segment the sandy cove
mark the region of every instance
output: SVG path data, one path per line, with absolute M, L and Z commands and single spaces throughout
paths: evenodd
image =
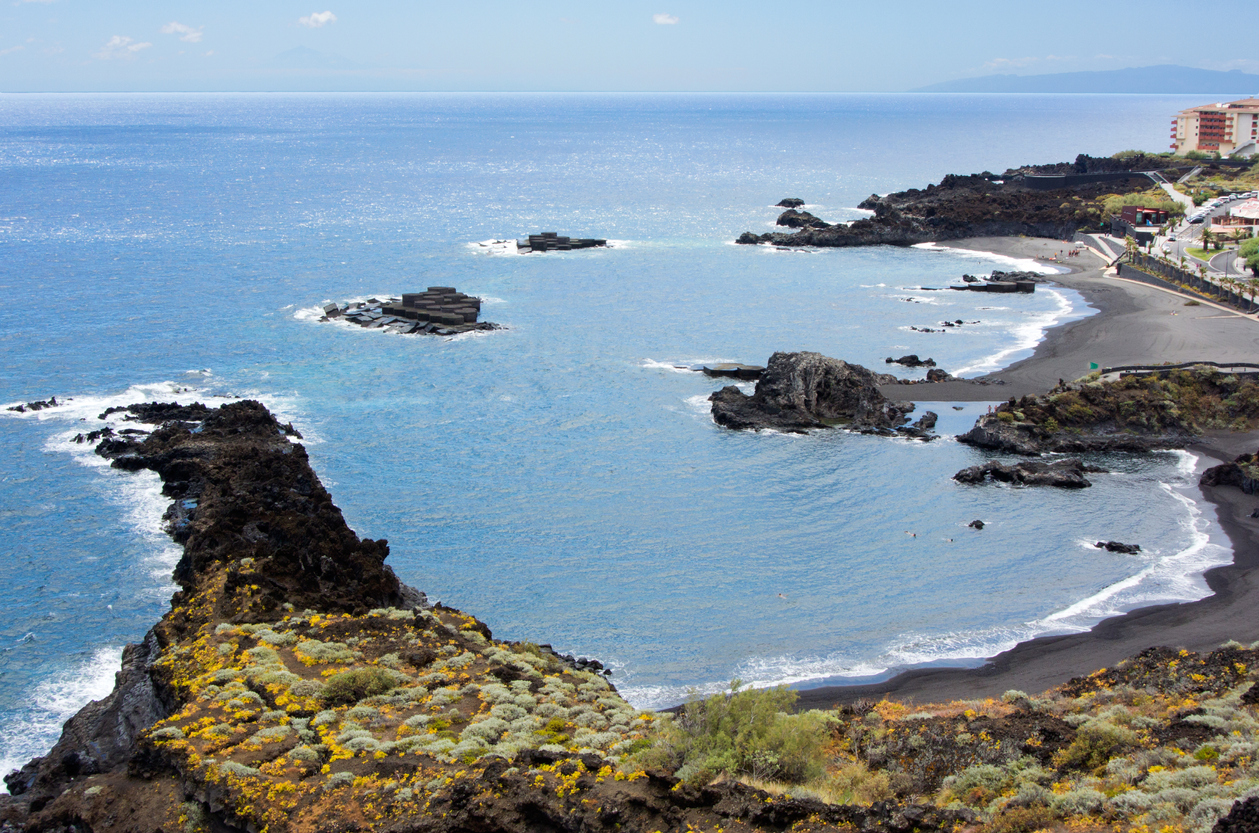
M 1042 637 L 1022 643 L 975 668 L 935 668 L 906 671 L 882 683 L 854 686 L 830 686 L 801 690 L 798 708 L 821 708 L 865 698 L 889 698 L 923 703 L 999 696 L 1010 688 L 1035 693 L 1114 664 L 1154 645 L 1208 652 L 1231 639 L 1247 644 L 1259 639 L 1259 521 L 1251 516 L 1259 500 L 1232 487 L 1201 487 L 1204 503 L 1214 507 L 1220 524 L 1232 543 L 1234 563 L 1209 570 L 1204 576 L 1213 595 L 1195 602 L 1150 606 L 1104 620 L 1085 633 Z M 1055 282 L 1080 292 L 1098 314 L 1051 329 L 1032 356 L 998 372 L 973 380 L 881 388 L 888 398 L 927 401 L 995 401 L 1048 391 L 1061 379 L 1071 380 L 1087 374 L 1090 361 L 1105 366 L 1192 361 L 1259 361 L 1259 320 L 1207 303 L 1186 307 L 1187 297 L 1136 282 L 1103 275 L 1104 262 L 1086 250 L 1071 267 L 1072 272 L 1051 277 Z M 977 238 L 951 242 L 949 246 L 1044 261 L 1072 247 L 1062 241 L 1031 238 Z M 1259 447 L 1259 431 L 1246 434 L 1212 433 L 1188 449 L 1222 462 Z

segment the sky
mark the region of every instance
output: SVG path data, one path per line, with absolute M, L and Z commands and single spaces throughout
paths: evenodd
M 712 91 L 891 92 L 954 79 L 998 73 L 1034 74 L 1169 64 L 1259 73 L 1259 50 L 1248 37 L 1180 37 L 1167 23 L 1185 17 L 1186 5 L 1155 0 L 1138 4 L 1058 0 L 1054 3 L 976 2 L 830 2 L 783 4 L 737 0 L 678 0 L 602 2 L 466 0 L 460 3 L 407 0 L 300 0 L 154 2 L 147 0 L 0 0 L 0 91 Z M 1257 0 L 1239 0 L 1240 21 L 1259 8 Z

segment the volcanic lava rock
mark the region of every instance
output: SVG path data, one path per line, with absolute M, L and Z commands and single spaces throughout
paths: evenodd
M 38 400 L 7 407 L 6 410 L 19 413 L 25 413 L 29 411 L 37 412 L 48 408 L 60 406 L 60 404 L 54 395 L 47 400 Z
M 1259 796 L 1253 796 L 1241 801 L 1236 801 L 1228 813 L 1217 821 L 1212 829 L 1211 833 L 1253 833 L 1259 829 Z M 1256 685 L 1252 690 L 1259 689 Z
M 808 212 L 788 209 L 777 218 L 776 225 L 792 228 L 808 228 L 823 229 L 828 228 L 829 224 Z
M 717 424 L 734 429 L 774 429 L 799 433 L 812 428 L 840 426 L 856 429 L 869 428 L 895 429 L 908 421 L 907 415 L 914 409 L 913 403 L 892 403 L 879 392 L 878 385 L 896 381 L 892 376 L 874 373 L 863 367 L 811 352 L 786 353 L 778 352 L 772 355 L 751 396 L 746 395 L 737 386 L 728 386 L 710 395 L 712 415 Z
M 873 195 L 858 206 L 874 212 L 874 216 L 827 227 L 803 227 L 796 233 L 745 234 L 738 239 L 744 243 L 764 242 L 780 246 L 842 247 L 887 244 L 902 246 L 967 237 L 1023 235 L 1067 239 L 1080 228 L 1095 228 L 1101 219 L 1101 196 L 1149 189 L 1151 180 L 1139 172 L 1174 166 L 1175 160 L 1141 154 L 1123 158 L 1093 158 L 1082 154 L 1072 163 L 1032 166 L 1009 170 L 999 178 L 982 174 L 945 176 L 939 183 L 883 196 Z M 1045 188 L 1046 180 L 1036 181 L 1034 177 L 1074 175 L 1081 173 L 1118 173 L 1131 172 L 1132 176 L 1122 179 Z
M 981 484 L 990 480 L 1026 486 L 1050 486 L 1075 489 L 1088 487 L 1092 485 L 1083 475 L 1087 472 L 1104 472 L 1104 469 L 1089 465 L 1076 458 L 1071 458 L 1048 463 L 1037 461 L 1022 462 L 1012 465 L 1005 465 L 996 460 L 964 469 L 955 474 L 953 479 L 961 483 L 972 484 Z
M 1109 552 L 1124 554 L 1138 554 L 1141 550 L 1141 546 L 1133 544 L 1126 544 L 1115 541 L 1109 541 L 1107 542 L 1099 541 L 1094 544 L 1095 548 L 1103 549 Z
M 1232 462 L 1215 466 L 1205 470 L 1200 478 L 1200 486 L 1232 486 L 1240 489 L 1247 494 L 1259 493 L 1259 472 L 1256 468 L 1256 462 L 1259 454 L 1242 454 Z
M 889 357 L 885 358 L 885 363 L 895 363 L 909 368 L 926 367 L 936 367 L 936 362 L 930 358 L 924 360 L 920 360 L 917 354 L 909 354 L 896 359 Z

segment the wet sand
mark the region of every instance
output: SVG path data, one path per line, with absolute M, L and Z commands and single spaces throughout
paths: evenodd
M 1259 498 L 1232 487 L 1202 487 L 1204 503 L 1215 508 L 1220 525 L 1233 545 L 1234 563 L 1209 570 L 1205 576 L 1212 595 L 1196 602 L 1150 606 L 1104 620 L 1086 633 L 1032 639 L 996 656 L 977 668 L 935 668 L 907 671 L 881 683 L 857 686 L 835 686 L 800 690 L 799 708 L 823 708 L 860 699 L 888 697 L 917 703 L 996 697 L 1013 688 L 1034 694 L 1107 666 L 1155 645 L 1208 652 L 1231 639 L 1247 644 L 1259 640 L 1259 521 L 1250 514 L 1259 507 Z M 1184 306 L 1187 298 L 1142 284 L 1102 275 L 1102 260 L 1088 253 L 1069 261 L 1075 271 L 1052 279 L 1081 292 L 1098 314 L 1051 330 L 1032 357 L 978 380 L 883 388 L 888 397 L 934 401 L 984 401 L 1044 392 L 1061 378 L 1070 380 L 1087 374 L 1089 361 L 1108 366 L 1199 360 L 1259 362 L 1259 321 L 1212 305 Z M 988 238 L 954 242 L 950 245 L 1022 257 L 1046 257 L 1070 246 L 1062 242 L 1022 238 Z M 1246 434 L 1215 433 L 1188 449 L 1222 462 L 1259 448 L 1259 431 Z

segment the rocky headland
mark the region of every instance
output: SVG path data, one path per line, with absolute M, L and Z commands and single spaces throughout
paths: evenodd
M 1102 379 L 1097 373 L 1073 383 L 1061 383 L 1047 394 L 1010 399 L 979 419 L 971 430 L 957 438 L 960 442 L 990 450 L 1028 455 L 1050 452 L 1079 453 L 1106 451 L 1130 452 L 1182 448 L 1210 429 L 1249 430 L 1259 424 L 1259 384 L 1255 379 L 1222 372 L 1211 366 L 1201 365 L 1189 368 L 1122 375 L 1114 379 Z
M 894 431 L 906 425 L 914 403 L 892 403 L 879 392 L 878 385 L 897 382 L 894 376 L 875 373 L 863 367 L 812 352 L 776 352 L 770 358 L 751 396 L 734 386 L 725 387 L 710 396 L 712 417 L 717 424 L 732 429 L 770 429 L 797 433 L 817 428 L 840 426 L 855 430 Z
M 1140 173 L 1183 165 L 1183 160 L 1142 154 L 1099 158 L 1081 154 L 1073 163 L 1026 166 L 996 174 L 949 175 L 936 184 L 881 196 L 872 195 L 858 206 L 875 214 L 849 223 L 829 224 L 792 205 L 779 219 L 779 225 L 800 229 L 794 233 L 774 232 L 759 234 L 744 232 L 736 241 L 745 244 L 767 244 L 792 247 L 841 247 L 886 244 L 903 246 L 971 237 L 1024 235 L 1060 239 L 1070 238 L 1080 228 L 1096 228 L 1103 217 L 1100 197 L 1150 189 L 1152 180 Z

